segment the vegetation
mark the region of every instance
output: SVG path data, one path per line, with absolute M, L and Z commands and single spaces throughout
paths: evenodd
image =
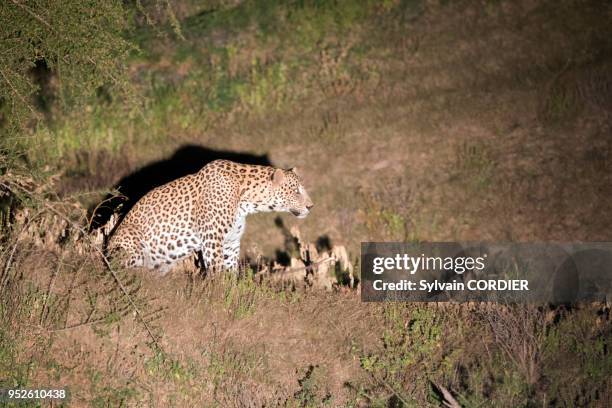
M 0 4 L 0 357 L 0 387 L 67 385 L 75 406 L 379 406 L 607 406 L 611 396 L 610 309 L 608 304 L 575 305 L 565 309 L 547 305 L 429 304 L 363 304 L 344 273 L 339 273 L 331 291 L 322 291 L 311 281 L 277 283 L 271 270 L 298 253 L 289 230 L 298 224 L 302 237 L 323 252 L 344 245 L 355 264 L 361 240 L 609 241 L 612 222 L 609 201 L 611 190 L 612 27 L 609 23 L 610 6 L 598 1 L 472 1 L 368 0 L 322 1 L 226 0 L 86 1 L 7 0 Z M 151 166 L 168 170 L 189 164 L 181 152 L 199 156 L 226 153 L 269 158 L 276 166 L 299 167 L 317 207 L 305 222 L 265 215 L 251 218 L 243 246 L 249 264 L 238 277 L 225 275 L 200 279 L 185 265 L 164 278 L 103 264 L 99 235 L 89 233 L 92 213 L 123 178 Z

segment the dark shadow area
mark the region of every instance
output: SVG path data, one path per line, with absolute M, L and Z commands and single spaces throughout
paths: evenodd
M 34 105 L 40 112 L 42 112 L 47 120 L 51 120 L 51 108 L 56 98 L 55 91 L 52 81 L 54 74 L 49 67 L 46 60 L 42 59 L 38 59 L 30 70 L 32 81 L 38 88 L 37 92 L 33 95 Z
M 318 237 L 316 241 L 316 248 L 318 252 L 329 251 L 333 250 L 332 249 L 332 245 L 330 237 L 327 235 L 323 235 L 319 237 Z
M 211 149 L 196 145 L 185 145 L 177 150 L 172 156 L 167 159 L 151 163 L 124 177 L 112 188 L 120 193 L 120 196 L 109 194 L 99 203 L 89 209 L 92 230 L 104 226 L 114 212 L 118 213 L 121 219 L 130 210 L 137 201 L 150 191 L 157 187 L 184 176 L 198 172 L 205 165 L 215 160 L 223 159 L 246 164 L 261 165 L 271 165 L 267 155 L 256 155 L 245 153 Z
M 284 240 L 283 249 L 277 249 L 275 252 L 276 258 L 276 262 L 283 266 L 289 266 L 292 257 L 300 258 L 299 243 L 297 239 L 285 225 L 282 218 L 278 215 L 274 220 L 275 226 L 280 230 L 283 235 Z
M 553 282 L 553 295 L 552 304 L 564 306 L 567 311 L 581 302 L 605 302 L 612 295 L 612 286 L 609 281 L 612 274 L 612 250 L 601 248 L 588 248 L 578 250 L 564 260 L 554 273 Z

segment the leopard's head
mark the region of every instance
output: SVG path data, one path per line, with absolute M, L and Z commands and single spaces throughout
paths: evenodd
M 280 169 L 275 169 L 270 177 L 272 197 L 272 202 L 270 210 L 285 212 L 290 212 L 298 218 L 303 218 L 307 216 L 314 204 L 304 187 L 296 169 L 293 168 L 288 170 Z

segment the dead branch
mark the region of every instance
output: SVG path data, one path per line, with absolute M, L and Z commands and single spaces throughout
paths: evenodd
M 151 338 L 153 342 L 159 350 L 164 351 L 153 333 L 150 327 L 144 318 L 143 314 L 137 306 L 117 274 L 112 267 L 108 259 L 100 247 L 91 242 L 90 243 L 91 245 L 101 257 L 104 264 L 125 297 L 148 334 Z M 33 192 L 24 187 L 17 184 L 1 182 L 0 185 L 12 192 L 16 188 L 31 197 L 35 197 L 47 209 L 61 218 L 74 228 L 80 232 L 86 239 L 90 240 L 88 233 L 80 226 L 49 204 L 43 199 L 39 197 Z

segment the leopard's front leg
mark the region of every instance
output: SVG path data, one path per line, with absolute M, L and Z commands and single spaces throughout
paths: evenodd
M 223 247 L 224 264 L 227 269 L 237 271 L 239 267 L 240 245 L 241 238 L 244 232 L 245 228 L 246 215 L 238 209 L 230 229 L 224 238 Z
M 206 271 L 215 273 L 222 270 L 226 267 L 233 270 L 237 267 L 238 253 L 226 253 L 226 243 L 232 240 L 230 236 L 234 230 L 233 225 L 236 217 L 239 198 L 239 185 L 235 184 L 231 176 L 225 175 L 219 175 L 223 179 L 218 181 L 226 186 L 220 191 L 213 189 L 202 194 L 207 200 L 196 213 L 194 218 L 198 220 L 199 228 L 202 245 L 203 266 Z
M 227 240 L 223 245 L 223 251 L 224 265 L 226 269 L 234 271 L 238 271 L 239 267 L 240 243 L 239 239 L 238 241 L 227 242 Z
M 215 234 L 209 234 L 209 237 L 204 239 L 201 252 L 203 261 L 203 267 L 207 273 L 215 273 L 223 270 L 224 263 L 223 260 L 223 248 L 221 239 Z

